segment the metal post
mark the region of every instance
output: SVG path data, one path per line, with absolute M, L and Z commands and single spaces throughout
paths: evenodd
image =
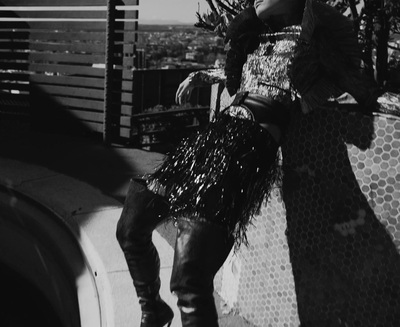
M 112 103 L 112 93 L 113 71 L 113 64 L 115 33 L 115 12 L 116 8 L 115 4 L 115 0 L 107 0 L 107 11 L 106 34 L 105 64 L 104 91 L 104 104 L 103 127 L 103 141 L 106 143 L 110 143 L 110 130 L 111 128 L 110 115 Z

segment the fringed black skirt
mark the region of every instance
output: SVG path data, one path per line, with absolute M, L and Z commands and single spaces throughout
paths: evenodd
M 184 140 L 177 148 L 149 178 L 149 182 L 154 181 L 162 185 L 165 189 L 167 197 L 171 205 L 171 216 L 176 218 L 183 217 L 194 219 L 202 219 L 222 225 L 227 228 L 228 233 L 233 234 L 237 243 L 246 242 L 246 229 L 253 216 L 258 213 L 263 202 L 269 195 L 279 176 L 278 145 L 271 135 L 256 122 L 232 117 L 228 115 L 220 115 L 215 122 L 210 123 L 206 129 Z

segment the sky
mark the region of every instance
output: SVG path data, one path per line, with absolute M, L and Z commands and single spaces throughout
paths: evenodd
M 194 23 L 197 21 L 196 17 L 196 13 L 198 10 L 198 6 L 200 3 L 200 13 L 208 11 L 208 3 L 204 0 L 139 0 L 139 23 L 142 21 L 158 21 L 160 22 L 168 20 L 169 21 L 177 21 L 181 23 Z

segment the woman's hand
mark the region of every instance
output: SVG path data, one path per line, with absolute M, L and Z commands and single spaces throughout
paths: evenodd
M 186 103 L 190 99 L 191 93 L 194 87 L 192 81 L 193 80 L 189 77 L 187 77 L 179 86 L 177 90 L 175 99 L 176 103 L 180 105 Z

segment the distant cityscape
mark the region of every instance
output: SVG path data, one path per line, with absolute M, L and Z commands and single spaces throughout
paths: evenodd
M 212 34 L 190 25 L 139 25 L 138 38 L 136 49 L 135 69 L 179 69 L 188 68 L 199 69 L 222 66 L 225 59 L 224 43 L 223 39 Z

